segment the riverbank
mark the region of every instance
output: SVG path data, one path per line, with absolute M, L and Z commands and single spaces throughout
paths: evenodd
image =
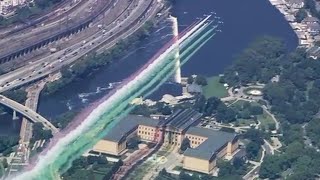
M 301 47 L 310 48 L 314 46 L 315 42 L 320 40 L 319 31 L 320 31 L 320 27 L 317 27 L 318 25 L 317 21 L 313 22 L 306 20 L 308 17 L 308 19 L 312 19 L 315 17 L 312 17 L 311 13 L 307 12 L 306 13 L 306 17 L 303 17 L 303 19 L 300 23 L 299 21 L 301 21 L 297 19 L 299 11 L 304 10 L 302 11 L 307 11 L 304 7 L 304 1 L 302 0 L 301 1 L 300 3 L 292 4 L 290 2 L 283 0 L 269 0 L 270 3 L 282 13 L 284 17 L 292 28 L 296 34 L 299 40 L 299 46 Z
M 101 68 L 110 64 L 114 61 L 124 56 L 128 51 L 136 46 L 140 42 L 144 39 L 148 37 L 151 30 L 156 27 L 156 22 L 147 22 L 142 28 L 126 39 L 119 42 L 113 47 L 109 50 L 101 54 L 97 54 L 96 52 L 92 53 L 85 57 L 81 59 L 69 67 L 64 67 L 61 71 L 61 77 L 57 80 L 47 84 L 44 89 L 43 94 L 48 95 L 53 94 L 63 89 L 64 86 L 66 86 L 72 82 L 83 78 L 89 76 L 93 73 Z

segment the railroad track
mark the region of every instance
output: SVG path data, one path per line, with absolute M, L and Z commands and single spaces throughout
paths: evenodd
M 26 47 L 22 47 L 12 52 L 5 53 L 0 56 L 0 64 L 6 62 L 27 52 L 30 52 L 35 49 L 39 48 L 48 43 L 51 42 L 55 41 L 74 33 L 82 30 L 88 27 L 90 23 L 91 23 L 100 15 L 113 6 L 113 4 L 118 0 L 111 0 L 109 3 L 97 12 L 95 13 L 91 16 L 79 23 L 71 27 L 65 29 L 61 31 L 57 32 L 50 36 L 39 40 L 32 43 L 28 46 Z
M 66 6 L 68 4 L 72 2 L 74 0 L 65 0 L 51 8 L 51 11 L 47 12 L 48 13 L 41 14 L 41 17 L 35 18 L 30 21 L 25 22 L 23 25 L 17 25 L 17 23 L 10 25 L 10 27 L 6 28 L 5 28 L 2 30 L 9 29 L 14 29 L 12 30 L 6 30 L 6 32 L 2 33 L 0 30 L 0 38 L 3 38 L 17 33 L 27 29 L 38 24 L 46 22 L 46 20 L 50 20 L 49 22 L 59 19 L 63 16 L 66 16 L 67 12 L 68 14 L 72 13 L 73 10 L 84 4 L 85 0 L 81 0 L 74 6 L 68 11 L 66 11 L 62 13 L 57 16 L 53 17 L 53 20 L 51 17 L 56 13 L 55 11 Z M 15 28 L 13 27 L 18 26 L 18 28 Z

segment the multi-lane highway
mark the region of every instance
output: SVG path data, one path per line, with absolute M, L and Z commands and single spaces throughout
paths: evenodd
M 105 25 L 103 24 L 95 24 L 90 28 L 95 29 L 96 33 L 89 36 L 84 41 L 78 42 L 61 51 L 57 52 L 16 70 L 1 76 L 0 77 L 0 92 L 2 92 L 14 88 L 33 81 L 46 76 L 51 73 L 57 71 L 62 67 L 68 65 L 85 56 L 90 52 L 94 51 L 102 47 L 104 49 L 112 47 L 115 43 L 131 34 L 141 27 L 148 19 L 150 17 L 154 16 L 162 5 L 156 1 L 150 0 L 141 1 L 137 0 L 133 0 L 132 8 L 126 13 L 121 14 L 113 23 Z

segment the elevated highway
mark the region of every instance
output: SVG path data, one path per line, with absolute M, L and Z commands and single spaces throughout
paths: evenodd
M 8 98 L 2 95 L 0 95 L 0 104 L 1 104 L 10 108 L 17 112 L 18 112 L 27 118 L 34 123 L 39 122 L 43 124 L 45 128 L 49 129 L 53 132 L 51 133 L 56 133 L 60 130 L 57 128 L 50 122 L 39 114 L 27 107 Z
M 90 7 L 93 11 L 86 12 L 84 8 L 83 11 L 77 13 L 82 13 L 82 15 L 76 14 L 72 20 L 66 16 L 64 22 L 56 23 L 55 22 L 53 26 L 49 24 L 44 27 L 39 27 L 33 31 L 31 31 L 24 33 L 20 33 L 20 35 L 13 36 L 12 38 L 7 38 L 0 41 L 1 52 L 0 59 L 0 64 L 4 63 L 23 55 L 29 53 L 46 45 L 50 43 L 58 40 L 62 38 L 81 31 L 89 27 L 89 24 L 93 22 L 96 18 L 114 6 L 114 4 L 118 2 L 118 0 L 96 0 L 96 8 Z M 41 31 L 37 31 L 37 29 L 42 29 Z M 10 43 L 6 44 L 4 43 L 10 41 Z
M 71 50 L 66 53 L 66 51 L 58 52 L 46 57 L 42 60 L 11 72 L 4 75 L 0 76 L 0 93 L 10 89 L 17 88 L 26 84 L 31 83 L 47 76 L 52 73 L 62 68 L 60 67 L 66 66 L 71 64 L 80 58 L 85 56 L 89 53 L 97 50 L 101 51 L 110 48 L 114 45 L 120 40 L 126 38 L 133 33 L 143 26 L 146 21 L 155 16 L 162 6 L 154 0 L 147 0 L 142 2 L 137 0 L 140 3 L 136 7 L 126 18 L 121 20 L 117 25 L 113 26 L 112 24 L 105 27 L 107 33 L 99 31 L 87 40 L 86 44 L 79 42 L 73 45 L 67 49 Z M 110 34 L 107 32 L 112 32 Z M 46 64 L 45 66 L 42 64 Z

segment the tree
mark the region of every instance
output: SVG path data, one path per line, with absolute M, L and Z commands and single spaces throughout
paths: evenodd
M 236 119 L 236 115 L 235 111 L 231 108 L 227 107 L 226 105 L 222 103 L 222 104 L 219 105 L 217 109 L 216 118 L 220 121 L 225 123 L 229 123 L 235 121 Z
M 187 80 L 188 85 L 189 84 L 192 84 L 194 82 L 194 78 L 191 76 L 189 76 Z
M 180 149 L 182 152 L 183 152 L 189 148 L 190 148 L 190 140 L 188 138 L 184 138 L 181 144 Z
M 265 157 L 263 163 L 262 161 L 261 167 L 259 173 L 260 178 L 264 178 L 263 179 L 267 178 L 272 179 L 276 179 L 280 177 L 282 171 L 284 166 L 283 165 L 283 160 L 282 156 L 276 155 L 272 156 L 267 156 Z
M 32 141 L 43 140 L 48 140 L 53 137 L 51 130 L 44 129 L 44 127 L 41 122 L 38 122 L 34 123 L 33 127 L 33 131 L 32 135 L 33 133 Z
M 195 79 L 195 83 L 202 86 L 206 86 L 208 84 L 206 78 L 204 76 L 198 75 L 197 75 Z
M 11 90 L 3 92 L 3 95 L 13 100 L 22 104 L 26 101 L 27 97 L 27 92 L 26 94 L 25 90 L 21 89 L 16 89 L 18 90 Z
M 179 179 L 182 180 L 193 180 L 193 177 L 186 173 L 184 172 L 186 171 L 181 171 L 179 175 Z
M 194 98 L 196 99 L 194 104 L 193 109 L 201 113 L 205 110 L 206 102 L 206 98 L 202 95 L 198 95 Z
M 2 163 L 4 168 L 8 168 L 9 165 L 6 158 L 5 157 L 2 161 Z
M 164 115 L 168 115 L 172 114 L 172 111 L 170 107 L 168 106 L 163 106 L 163 107 L 160 112 Z
M 138 148 L 138 146 L 140 142 L 140 140 L 136 137 L 132 137 L 134 138 L 130 138 L 127 143 L 128 150 L 129 149 L 133 149 Z
M 261 131 L 253 128 L 249 129 L 244 135 L 244 139 L 245 138 L 257 143 L 259 146 L 264 144 L 263 135 Z
M 207 101 L 205 106 L 204 113 L 205 116 L 209 116 L 216 112 L 217 109 L 220 104 L 222 103 L 220 99 L 216 97 L 210 97 Z
M 255 160 L 253 159 L 257 158 L 258 155 L 260 150 L 260 146 L 257 142 L 251 141 L 246 147 L 246 153 L 248 158 L 252 160 Z
M 295 15 L 296 21 L 299 23 L 301 23 L 303 19 L 307 17 L 307 11 L 306 13 L 305 9 L 299 9 L 299 10 Z
M 259 115 L 263 114 L 263 108 L 259 106 L 250 106 L 249 109 L 251 115 Z
M 219 177 L 228 176 L 233 174 L 234 172 L 234 167 L 230 164 L 232 163 L 223 160 L 219 160 L 217 163 L 217 167 L 219 168 Z

